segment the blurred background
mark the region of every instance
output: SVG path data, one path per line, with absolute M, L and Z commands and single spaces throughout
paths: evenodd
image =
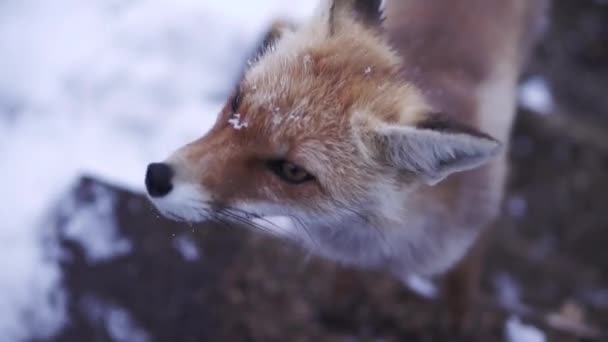
M 278 16 L 305 17 L 311 13 L 317 1 L 174 0 L 24 0 L 0 2 L 0 190 L 0 341 L 453 341 L 446 329 L 446 311 L 433 282 L 413 277 L 406 286 L 385 275 L 350 269 L 346 287 L 340 266 L 311 257 L 291 246 L 236 228 L 175 224 L 159 217 L 142 195 L 144 168 L 149 161 L 161 159 L 176 147 L 203 134 L 210 127 L 239 70 L 271 18 Z M 607 0 L 554 0 L 549 29 L 530 64 L 520 88 L 518 115 L 511 148 L 512 172 L 502 217 L 484 269 L 482 314 L 471 341 L 608 341 L 608 18 Z

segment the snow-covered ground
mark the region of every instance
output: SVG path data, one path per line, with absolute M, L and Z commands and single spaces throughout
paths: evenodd
M 554 102 L 552 93 L 546 80 L 538 76 L 533 76 L 527 80 L 521 85 L 519 93 L 519 102 L 522 107 L 538 114 L 547 115 L 551 113 L 554 109 Z
M 507 342 L 546 342 L 546 337 L 544 332 L 535 327 L 531 325 L 527 325 L 521 322 L 519 318 L 514 316 L 507 321 L 505 325 L 505 337 Z
M 0 335 L 3 341 L 19 341 L 31 336 L 48 337 L 65 323 L 64 309 L 65 295 L 58 285 L 62 277 L 55 262 L 42 247 L 49 234 L 49 224 L 44 219 L 51 205 L 84 171 L 135 190 L 141 190 L 146 163 L 162 158 L 174 148 L 200 135 L 210 127 L 223 97 L 232 86 L 240 65 L 271 18 L 279 14 L 301 17 L 312 11 L 315 1 L 290 2 L 279 0 L 225 0 L 220 2 L 211 0 L 89 0 L 21 0 L 0 2 L 0 182 L 3 198 L 0 208 L 0 248 L 4 254 L 0 261 Z M 111 232 L 84 228 L 75 222 L 69 234 L 98 234 L 92 239 L 83 240 L 92 259 L 129 252 L 129 241 L 123 241 L 112 250 L 96 244 L 110 239 L 122 241 Z M 185 257 L 194 257 L 190 250 Z

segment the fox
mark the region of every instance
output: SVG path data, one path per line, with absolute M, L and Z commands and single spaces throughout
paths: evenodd
M 172 219 L 191 222 L 218 221 L 245 226 L 296 244 L 313 254 L 348 266 L 385 271 L 401 279 L 409 273 L 430 277 L 444 276 L 450 284 L 445 296 L 455 298 L 455 312 L 468 301 L 477 278 L 485 238 L 500 213 L 507 177 L 509 140 L 516 111 L 517 85 L 536 41 L 548 2 L 540 0 L 464 0 L 449 2 L 434 0 L 322 0 L 313 16 L 297 23 L 280 19 L 273 23 L 252 58 L 245 65 L 236 86 L 222 108 L 213 127 L 200 138 L 178 149 L 164 161 L 148 164 L 145 181 L 149 199 L 162 215 Z

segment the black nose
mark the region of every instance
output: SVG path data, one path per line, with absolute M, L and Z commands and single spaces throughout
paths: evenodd
M 171 191 L 173 187 L 172 183 L 173 171 L 169 165 L 164 163 L 153 163 L 148 166 L 146 174 L 145 182 L 148 193 L 153 197 L 162 197 L 167 195 Z

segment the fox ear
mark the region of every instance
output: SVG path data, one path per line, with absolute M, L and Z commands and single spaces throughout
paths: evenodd
M 249 60 L 249 65 L 254 64 L 264 55 L 270 50 L 272 50 L 285 33 L 289 32 L 293 32 L 295 28 L 293 24 L 289 22 L 281 20 L 276 20 L 272 24 L 261 37 L 256 49 L 253 55 Z
M 343 18 L 351 18 L 370 27 L 379 27 L 383 19 L 382 0 L 330 0 L 330 32 L 335 32 L 339 29 L 341 20 Z
M 499 154 L 502 148 L 500 143 L 489 136 L 461 124 L 439 117 L 433 117 L 415 126 L 386 125 L 376 130 L 375 135 L 376 148 L 382 160 L 395 168 L 412 173 L 426 183 L 433 186 L 453 173 L 469 170 L 480 166 Z

